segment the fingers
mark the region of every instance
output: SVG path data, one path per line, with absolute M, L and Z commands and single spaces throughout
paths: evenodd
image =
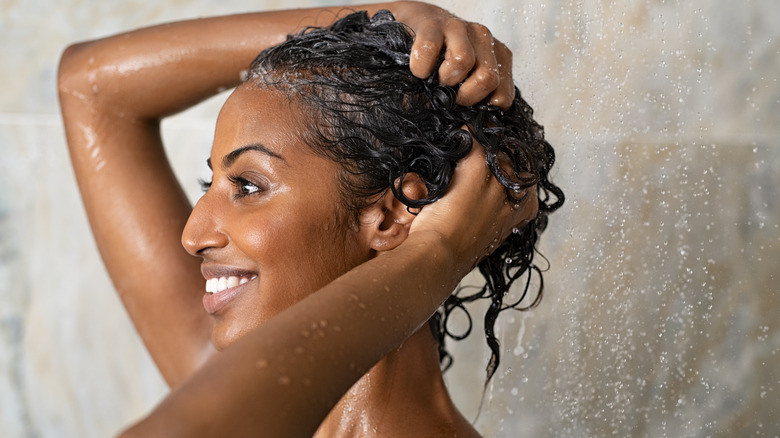
M 441 65 L 438 72 L 440 82 L 445 85 L 454 86 L 462 82 L 468 78 L 477 62 L 477 48 L 472 38 L 473 31 L 471 29 L 473 23 L 469 23 L 459 20 L 453 20 L 451 24 L 447 27 L 445 34 L 445 49 L 444 60 Z
M 415 34 L 410 60 L 410 68 L 415 77 L 426 78 L 433 74 L 443 49 L 444 59 L 438 70 L 438 76 L 441 83 L 450 86 L 461 84 L 457 97 L 457 103 L 466 106 L 475 104 L 489 97 L 490 103 L 504 109 L 508 109 L 514 98 L 515 89 L 512 79 L 512 55 L 510 50 L 502 43 L 494 38 L 491 32 L 483 25 L 463 20 L 436 6 L 417 2 L 400 2 L 395 7 L 393 12 L 400 21 L 407 24 Z
M 468 217 L 469 229 L 466 235 L 475 236 L 469 243 L 473 256 L 473 267 L 494 252 L 512 233 L 518 232 L 538 215 L 538 198 L 536 186 L 514 192 L 514 197 L 523 200 L 514 204 L 507 197 L 505 187 L 496 179 L 485 162 L 485 149 L 475 142 L 472 152 L 458 164 L 450 190 L 454 193 L 460 192 L 461 199 L 469 196 L 469 208 L 461 211 L 462 217 Z M 450 221 L 455 216 L 450 215 Z
M 511 106 L 515 96 L 515 88 L 512 76 L 512 52 L 504 44 L 495 39 L 493 47 L 498 70 L 498 75 L 500 80 L 498 85 L 491 95 L 490 102 L 493 105 L 505 110 Z
M 491 33 L 485 26 L 452 18 L 446 26 L 424 28 L 417 33 L 412 50 L 410 66 L 413 74 L 418 77 L 428 77 L 432 72 L 444 47 L 444 59 L 438 70 L 439 79 L 442 84 L 453 86 L 461 83 L 457 97 L 457 103 L 466 106 L 474 105 L 489 96 L 490 103 L 503 109 L 508 109 L 514 98 L 515 90 L 512 78 L 512 53 L 504 44 L 493 38 Z
M 537 193 L 537 186 L 535 185 L 524 190 L 518 196 L 524 199 L 521 202 L 514 204 L 510 216 L 506 223 L 510 228 L 510 232 L 514 232 L 518 229 L 523 227 L 537 217 L 538 211 L 539 199 Z M 502 240 L 509 236 L 509 232 L 504 232 Z
M 501 79 L 499 75 L 498 65 L 494 51 L 494 41 L 491 33 L 485 26 L 474 23 L 469 23 L 467 32 L 469 45 L 472 49 L 474 55 L 468 60 L 473 62 L 469 67 L 468 77 L 464 76 L 458 78 L 463 81 L 460 87 L 457 98 L 457 103 L 466 106 L 478 103 L 498 88 Z M 446 58 L 440 70 L 440 77 L 442 81 L 447 67 Z M 446 84 L 455 85 L 450 83 Z
M 444 45 L 444 35 L 439 27 L 429 26 L 417 31 L 413 44 L 410 61 L 410 68 L 413 75 L 419 78 L 426 78 L 431 75 L 438 61 L 441 50 Z
M 461 263 L 470 270 L 480 261 L 493 252 L 512 233 L 514 228 L 521 228 L 536 216 L 538 209 L 538 198 L 535 186 L 515 194 L 517 198 L 523 198 L 522 202 L 514 203 L 508 199 L 505 188 L 493 175 L 486 162 L 485 149 L 475 141 L 471 153 L 458 162 L 450 185 L 445 195 L 439 200 L 423 208 L 411 224 L 410 233 L 420 231 L 432 231 L 444 237 Z

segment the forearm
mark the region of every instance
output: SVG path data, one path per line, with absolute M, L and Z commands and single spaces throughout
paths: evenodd
M 183 385 L 169 395 L 149 417 L 128 431 L 127 436 L 311 436 L 328 412 L 355 381 L 390 351 L 419 329 L 473 266 L 511 233 L 512 227 L 524 225 L 537 214 L 534 202 L 517 207 L 507 202 L 504 188 L 490 174 L 482 148 L 476 144 L 470 155 L 460 162 L 447 195 L 435 203 L 424 208 L 415 218 L 407 239 L 399 245 L 358 266 L 247 334 L 203 366 Z
M 412 235 L 400 246 L 361 265 L 266 323 L 208 362 L 184 385 L 173 393 L 143 422 L 135 426 L 130 432 L 139 436 L 193 436 L 205 430 L 213 430 L 215 436 L 310 436 L 344 392 L 372 366 L 422 325 L 452 290 L 465 273 L 441 238 L 436 233 L 419 233 Z
M 324 26 L 350 11 L 365 10 L 372 14 L 381 9 L 390 9 L 398 20 L 410 26 L 417 35 L 411 55 L 410 67 L 417 76 L 426 77 L 433 73 L 442 49 L 446 48 L 445 59 L 438 73 L 442 82 L 453 85 L 463 81 L 458 94 L 460 103 L 470 105 L 491 94 L 493 104 L 508 108 L 514 93 L 511 77 L 511 54 L 503 44 L 496 40 L 484 26 L 464 21 L 435 6 L 413 1 L 399 1 L 346 7 L 330 7 L 253 13 L 191 20 L 155 26 L 72 46 L 63 55 L 60 70 L 60 96 L 72 95 L 77 98 L 98 102 L 105 108 L 140 118 L 160 118 L 192 105 L 223 90 L 240 84 L 241 74 L 260 51 L 284 40 L 287 35 L 308 26 Z
M 131 318 L 166 380 L 174 387 L 198 367 L 210 349 L 211 324 L 200 300 L 204 284 L 198 261 L 183 250 L 179 238 L 192 208 L 165 157 L 158 124 L 161 118 L 195 103 L 239 82 L 241 70 L 246 69 L 259 51 L 285 38 L 287 34 L 302 26 L 329 23 L 340 8 L 260 13 L 193 20 L 146 28 L 70 47 L 63 53 L 59 73 L 60 100 L 72 162 L 87 213 L 101 256 Z
M 71 94 L 82 100 L 86 99 L 106 110 L 121 112 L 127 117 L 146 118 L 160 118 L 190 106 L 225 89 L 233 87 L 240 83 L 242 71 L 246 70 L 260 51 L 284 40 L 287 35 L 308 26 L 328 25 L 347 10 L 342 7 L 331 7 L 254 13 L 189 20 L 141 29 L 69 47 L 63 56 L 60 68 L 60 83 L 61 95 L 66 98 Z M 393 4 L 375 4 L 353 7 L 349 10 L 367 9 L 370 13 L 383 8 L 392 8 Z

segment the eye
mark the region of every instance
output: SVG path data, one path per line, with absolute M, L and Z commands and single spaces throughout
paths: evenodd
M 237 177 L 231 176 L 229 179 L 233 185 L 235 189 L 235 193 L 234 197 L 238 199 L 258 193 L 262 191 L 257 185 L 246 179 L 241 177 Z

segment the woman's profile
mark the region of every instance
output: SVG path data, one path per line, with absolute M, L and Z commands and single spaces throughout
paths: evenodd
M 484 331 L 493 354 L 488 374 L 494 372 L 500 354 L 492 330 L 498 312 L 520 304 L 503 301 L 509 285 L 534 271 L 533 248 L 549 213 L 561 204 L 564 194 L 546 178 L 555 155 L 511 81 L 511 55 L 484 27 L 461 21 L 438 8 L 412 1 L 366 7 L 370 12 L 347 14 L 328 27 L 309 27 L 281 42 L 292 29 L 322 24 L 323 10 L 259 13 L 173 23 L 72 46 L 63 55 L 60 72 L 60 96 L 73 165 L 98 247 L 125 307 L 172 392 L 148 417 L 125 432 L 123 436 L 479 436 L 451 402 L 440 371 L 448 359 L 444 343 L 449 312 L 478 297 L 491 300 Z M 159 121 L 224 89 L 237 85 L 220 112 L 208 164 L 213 174 L 196 206 L 191 207 L 167 161 L 160 138 Z M 457 283 L 477 264 L 489 284 L 473 295 L 452 295 Z

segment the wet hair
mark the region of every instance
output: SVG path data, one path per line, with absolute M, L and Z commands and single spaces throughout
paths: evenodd
M 562 206 L 564 193 L 547 178 L 555 159 L 553 148 L 544 139 L 543 128 L 532 119 L 533 111 L 517 91 L 510 109 L 503 111 L 485 101 L 473 106 L 461 106 L 456 103 L 457 88 L 440 84 L 436 75 L 421 80 L 410 73 L 409 62 L 414 35 L 406 26 L 395 21 L 390 11 L 380 11 L 370 18 L 366 12 L 352 13 L 326 28 L 308 28 L 279 45 L 263 51 L 251 65 L 246 82 L 283 91 L 306 111 L 311 111 L 309 124 L 300 135 L 314 151 L 341 164 L 343 170 L 340 181 L 347 208 L 356 213 L 389 189 L 408 208 L 420 208 L 441 198 L 448 188 L 458 161 L 470 153 L 473 137 L 486 148 L 487 165 L 505 188 L 509 202 L 522 203 L 514 191 L 537 187 L 525 193 L 539 198 L 539 215 L 523 228 L 517 229 L 477 266 L 487 283 L 477 289 L 461 287 L 452 294 L 428 321 L 438 345 L 442 369 L 448 368 L 453 361 L 445 346 L 445 338 L 463 339 L 471 332 L 472 320 L 464 304 L 482 299 L 490 302 L 484 318 L 484 334 L 492 355 L 487 366 L 487 383 L 496 371 L 500 358 L 500 349 L 495 333 L 495 323 L 499 313 L 508 309 L 527 310 L 538 305 L 543 292 L 542 271 L 534 262 L 535 246 L 539 235 L 547 226 L 548 214 Z M 397 188 L 408 173 L 419 174 L 428 190 L 423 199 L 409 199 Z M 464 312 L 468 320 L 468 329 L 461 333 L 453 333 L 448 324 L 450 316 L 457 310 Z M 521 290 L 516 297 L 510 299 L 509 288 L 519 280 Z

